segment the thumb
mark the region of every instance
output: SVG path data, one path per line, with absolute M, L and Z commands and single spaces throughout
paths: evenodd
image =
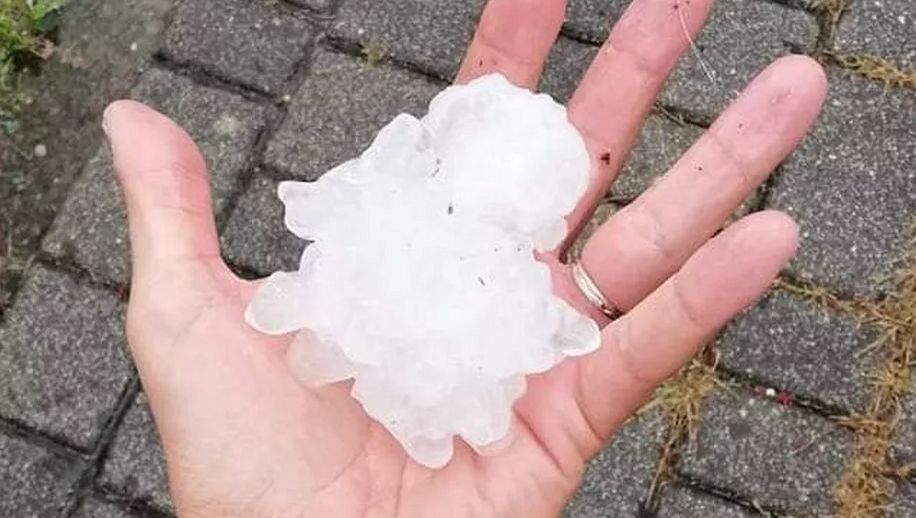
M 134 282 L 159 277 L 166 267 L 170 269 L 194 266 L 219 256 L 217 233 L 212 210 L 209 181 L 204 160 L 196 146 L 186 132 L 165 116 L 139 103 L 131 101 L 117 101 L 109 106 L 104 115 L 103 126 L 110 143 L 116 174 L 126 203 Z

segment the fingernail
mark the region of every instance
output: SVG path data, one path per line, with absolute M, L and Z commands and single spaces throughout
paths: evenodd
M 102 128 L 107 137 L 110 139 L 111 135 L 111 128 L 110 124 L 111 114 L 114 107 L 114 103 L 107 106 L 103 113 L 102 122 Z

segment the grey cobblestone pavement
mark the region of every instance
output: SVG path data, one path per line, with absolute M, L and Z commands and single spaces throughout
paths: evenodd
M 134 403 L 127 411 L 120 426 L 111 443 L 107 459 L 103 465 L 99 481 L 101 485 L 117 493 L 132 495 L 163 509 L 172 510 L 170 499 L 166 488 L 166 477 L 162 451 L 145 396 L 139 393 Z
M 745 518 L 753 516 L 751 512 L 726 500 L 701 492 L 695 491 L 679 486 L 673 486 L 664 490 L 660 499 L 659 518 L 689 517 Z
M 766 508 L 782 510 L 790 514 L 810 514 L 822 516 L 831 514 L 833 489 L 852 453 L 852 436 L 848 431 L 825 419 L 796 408 L 787 408 L 775 402 L 758 398 L 741 390 L 719 392 L 705 402 L 698 437 L 687 449 L 683 457 L 681 469 L 685 475 L 705 484 L 730 489 L 753 500 Z
M 825 308 L 820 308 L 799 297 L 776 291 L 733 323 L 720 337 L 721 366 L 742 376 L 757 380 L 764 385 L 781 388 L 798 396 L 814 399 L 847 410 L 863 410 L 869 401 L 868 380 L 877 363 L 874 353 L 868 354 L 868 348 L 877 338 L 873 331 L 861 328 L 853 317 Z
M 857 454 L 856 437 L 844 419 L 866 411 L 874 394 L 873 375 L 886 360 L 879 330 L 846 306 L 877 304 L 894 291 L 895 273 L 904 266 L 916 202 L 916 91 L 853 75 L 828 58 L 835 53 L 875 55 L 916 68 L 916 8 L 911 0 L 855 0 L 834 31 L 823 15 L 798 0 L 720 0 L 696 49 L 710 74 L 693 53 L 685 56 L 648 121 L 638 145 L 600 212 L 603 218 L 650 187 L 763 65 L 787 52 L 825 56 L 832 90 L 819 128 L 742 210 L 783 209 L 797 217 L 802 229 L 802 248 L 782 279 L 796 290 L 777 289 L 723 332 L 713 345 L 720 381 L 702 403 L 692 435 L 681 439 L 677 456 L 665 457 L 673 431 L 666 410 L 658 407 L 631 421 L 588 469 L 582 487 L 565 512 L 568 517 L 660 517 L 833 516 L 837 511 L 837 485 Z M 105 95 L 128 94 L 158 108 L 182 124 L 200 145 L 210 167 L 225 259 L 243 275 L 256 276 L 295 267 L 303 244 L 285 231 L 275 185 L 285 179 L 313 180 L 335 164 L 358 153 L 382 125 L 400 111 L 416 113 L 454 76 L 484 0 L 146 0 L 103 11 L 108 24 L 142 20 L 145 33 L 107 38 L 116 49 L 84 45 L 80 59 L 127 53 L 112 69 Z M 14 289 L 0 321 L 0 513 L 4 516 L 173 516 L 158 437 L 125 347 L 122 318 L 128 273 L 125 223 L 108 152 L 95 129 L 81 138 L 75 178 L 53 222 L 42 230 L 41 254 Z M 541 89 L 566 100 L 627 0 L 570 0 L 567 22 L 548 64 Z M 889 457 L 897 468 L 916 462 L 916 394 L 904 399 Z M 888 478 L 893 516 L 916 516 L 916 477 L 902 468 Z M 95 125 L 104 102 L 96 98 L 82 124 Z M 64 48 L 83 37 L 71 30 L 62 34 Z M 99 9 L 101 0 L 77 0 L 86 9 Z
M 916 393 L 911 393 L 909 397 L 904 400 L 902 412 L 902 419 L 896 435 L 896 439 L 891 450 L 891 454 L 895 464 L 899 465 L 903 465 L 916 463 Z
M 616 438 L 603 453 L 594 459 L 590 469 L 586 475 L 577 495 L 567 508 L 567 516 L 571 518 L 580 517 L 599 517 L 608 516 L 608 511 L 612 510 L 622 516 L 636 516 L 653 482 L 655 471 L 655 460 L 664 440 L 665 424 L 664 416 L 659 412 L 652 412 L 633 420 L 620 430 Z

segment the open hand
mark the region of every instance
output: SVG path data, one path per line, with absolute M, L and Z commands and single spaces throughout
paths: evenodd
M 243 313 L 257 285 L 234 276 L 221 260 L 204 161 L 187 135 L 170 120 L 134 102 L 117 102 L 104 117 L 129 215 L 133 275 L 128 320 L 129 340 L 165 449 L 173 498 L 181 516 L 556 516 L 577 487 L 585 464 L 667 376 L 673 374 L 731 318 L 763 293 L 796 249 L 796 227 L 786 215 L 773 212 L 754 213 L 715 235 L 730 215 L 802 139 L 819 112 L 826 86 L 822 70 L 812 59 L 785 57 L 765 70 L 661 181 L 603 225 L 586 245 L 580 261 L 607 298 L 627 315 L 611 323 L 582 297 L 559 253 L 546 259 L 553 272 L 556 292 L 604 325 L 602 347 L 597 353 L 564 363 L 548 373 L 530 378 L 528 393 L 516 404 L 513 431 L 499 450 L 482 456 L 457 443 L 453 461 L 436 472 L 412 463 L 385 430 L 367 417 L 342 384 L 311 391 L 297 384 L 283 358 L 289 339 L 263 336 L 244 324 Z M 686 30 L 696 36 L 712 0 L 636 0 L 611 34 L 569 104 L 569 116 L 585 138 L 593 163 L 592 186 L 570 219 L 570 228 L 581 228 L 617 174 L 671 68 L 689 45 Z M 565 0 L 491 0 L 457 79 L 463 83 L 485 73 L 500 72 L 518 85 L 534 88 L 564 18 Z

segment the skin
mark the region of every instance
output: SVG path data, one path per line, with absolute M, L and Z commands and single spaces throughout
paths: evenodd
M 797 229 L 787 216 L 772 211 L 753 214 L 717 233 L 728 216 L 800 141 L 816 119 L 825 94 L 825 78 L 818 64 L 805 57 L 784 57 L 766 69 L 668 174 L 637 201 L 613 216 L 587 244 L 582 261 L 608 298 L 628 314 L 610 325 L 582 299 L 558 253 L 544 257 L 554 273 L 555 291 L 604 325 L 602 349 L 529 380 L 529 392 L 516 404 L 512 433 L 499 447 L 479 455 L 457 440 L 454 461 L 436 472 L 408 461 L 398 444 L 348 397 L 346 383 L 311 391 L 296 383 L 283 358 L 290 337 L 265 337 L 244 325 L 243 312 L 258 284 L 236 279 L 220 258 L 204 161 L 186 133 L 165 117 L 137 103 L 122 100 L 109 106 L 104 119 L 129 216 L 133 274 L 128 320 L 128 338 L 163 441 L 174 502 L 181 516 L 437 516 L 512 517 L 557 515 L 580 482 L 583 468 L 659 383 L 672 374 L 736 314 L 761 296 L 796 249 Z M 636 0 L 615 28 L 569 104 L 571 119 L 586 139 L 594 164 L 592 187 L 570 219 L 570 227 L 579 229 L 616 175 L 666 77 L 688 45 L 685 29 L 697 35 L 712 0 Z M 497 70 L 519 85 L 534 89 L 562 22 L 565 4 L 562 0 L 491 0 L 456 81 L 461 82 Z

